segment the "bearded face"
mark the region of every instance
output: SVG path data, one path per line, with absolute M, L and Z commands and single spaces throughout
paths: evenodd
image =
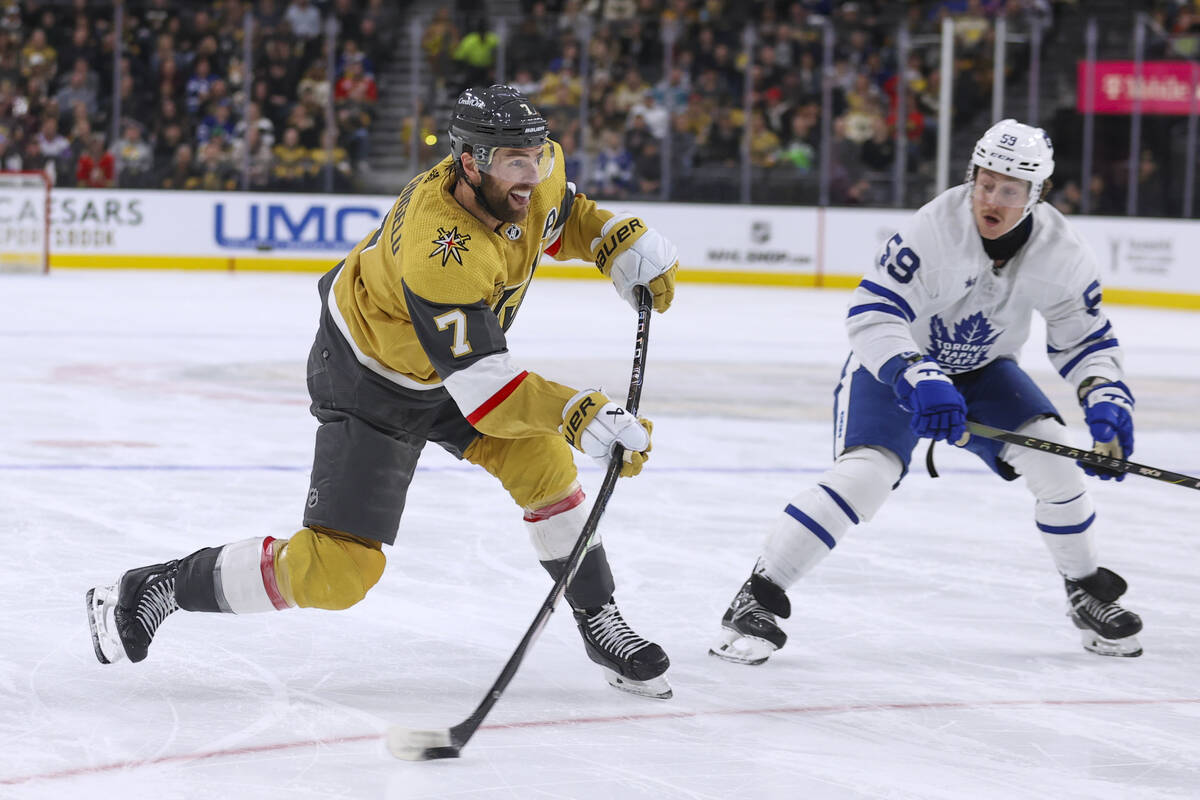
M 519 223 L 525 219 L 528 213 L 533 184 L 523 183 L 505 183 L 486 173 L 481 173 L 480 189 L 491 210 L 502 222 Z

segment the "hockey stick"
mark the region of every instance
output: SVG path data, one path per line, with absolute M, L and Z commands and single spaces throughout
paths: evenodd
M 387 731 L 387 746 L 392 755 L 400 759 L 415 761 L 458 757 L 515 675 L 529 648 L 540 634 L 581 563 L 613 491 L 623 463 L 624 448 L 616 444 L 610 462 L 590 513 L 566 561 L 567 567 L 557 579 L 528 629 L 482 701 L 466 719 L 449 729 L 419 730 L 392 725 Z M 636 416 L 640 400 L 647 352 L 651 302 L 649 290 L 638 286 L 638 323 L 632 371 L 626 409 Z
M 1092 451 L 1084 450 L 1030 436 L 988 426 L 977 422 L 967 421 L 967 431 L 971 434 L 1085 462 L 1090 465 L 1118 473 L 1139 475 L 1173 484 L 1200 490 L 1200 479 L 1175 472 L 1147 466 L 1122 459 L 1108 457 Z

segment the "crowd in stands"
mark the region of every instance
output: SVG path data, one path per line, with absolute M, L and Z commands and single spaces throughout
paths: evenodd
M 995 20 L 1002 13 L 1019 40 L 1009 45 L 1005 81 L 1008 86 L 1025 86 L 1029 59 L 1029 30 L 1037 24 L 1044 38 L 1043 58 L 1052 51 L 1061 15 L 1086 11 L 1077 0 L 931 0 L 840 2 L 829 0 L 521 0 L 521 17 L 498 21 L 441 9 L 426 29 L 423 43 L 435 93 L 450 96 L 463 86 L 486 82 L 496 66 L 502 33 L 504 77 L 535 99 L 565 150 L 570 177 L 599 197 L 663 197 L 664 170 L 669 173 L 669 198 L 737 202 L 744 152 L 751 164 L 751 198 L 758 203 L 818 203 L 822 145 L 822 36 L 827 21 L 834 31 L 829 139 L 829 201 L 837 205 L 891 205 L 899 124 L 905 149 L 907 205 L 919 204 L 931 193 L 934 177 L 940 88 L 938 31 L 945 16 L 955 19 L 955 79 L 951 103 L 952 130 L 976 136 L 990 122 Z M 1200 30 L 1200 0 L 1163 0 L 1155 4 L 1147 58 L 1179 57 L 1181 48 L 1200 44 L 1176 34 Z M 1093 178 L 1094 207 L 1122 214 L 1119 154 Z M 897 33 L 905 23 L 913 43 L 903 64 L 899 64 Z M 578 106 L 586 89 L 589 114 L 583 123 Z M 1150 152 L 1144 172 L 1164 171 Z M 748 51 L 742 34 L 748 24 L 756 33 Z M 1065 67 L 1073 76 L 1075 54 Z M 970 143 L 955 142 L 956 154 Z M 1152 202 L 1144 213 L 1159 213 Z
M 57 186 L 199 189 L 319 190 L 332 183 L 334 190 L 353 190 L 358 169 L 366 164 L 368 132 L 378 94 L 373 71 L 390 57 L 398 10 L 387 0 L 219 0 L 179 3 L 168 0 L 126 0 L 119 33 L 112 0 L 0 0 L 0 169 L 46 170 Z M 329 75 L 327 20 L 334 20 L 335 74 Z M 245 63 L 246 12 L 252 17 L 251 66 Z M 119 98 L 120 119 L 112 116 Z
M 1038 24 L 1047 39 L 1043 53 L 1070 52 L 1071 44 L 1053 45 L 1063 11 L 1082 14 L 1082 0 L 452 0 L 436 5 L 420 36 L 427 78 L 418 115 L 387 136 L 418 146 L 420 168 L 445 154 L 445 111 L 461 88 L 504 78 L 534 99 L 563 145 L 569 177 L 599 197 L 737 201 L 746 160 L 755 203 L 818 203 L 821 172 L 829 174 L 828 199 L 835 205 L 891 205 L 900 126 L 908 206 L 928 198 L 933 182 L 940 93 L 938 31 L 945 16 L 955 19 L 955 80 L 951 104 L 953 131 L 974 135 L 990 121 L 994 19 L 1003 13 L 1016 33 Z M 396 0 L 125 0 L 123 30 L 115 32 L 113 0 L 0 0 L 0 169 L 46 169 L 60 186 L 355 191 L 364 172 L 379 91 L 375 76 L 388 59 L 409 58 L 397 34 L 407 26 L 410 4 Z M 1191 58 L 1200 53 L 1200 0 L 1153 0 L 1146 58 Z M 1093 213 L 1124 213 L 1122 153 L 1096 153 L 1101 163 L 1088 188 Z M 1166 146 L 1149 129 L 1138 173 L 1146 188 L 1145 213 L 1169 213 L 1159 186 L 1174 169 L 1159 159 Z M 824 34 L 828 22 L 833 34 L 829 119 L 822 119 Z M 1024 85 L 1028 39 L 1009 49 L 1007 85 Z M 1083 190 L 1067 173 L 1052 198 L 1065 210 L 1078 207 Z M 1073 153 L 1077 116 L 1055 129 L 1052 110 L 1039 121 Z M 903 22 L 914 43 L 901 65 L 896 36 Z M 251 64 L 245 64 L 244 15 L 252 17 Z M 326 30 L 329 21 L 337 24 L 331 74 Z M 119 97 L 120 120 L 111 116 Z
M 889 204 L 895 154 L 898 95 L 905 94 L 904 133 L 908 169 L 917 185 L 932 172 L 939 94 L 936 35 L 944 15 L 956 17 L 956 85 L 953 99 L 954 125 L 974 120 L 990 101 L 992 17 L 1003 10 L 1010 18 L 1041 14 L 1049 23 L 1053 6 L 1044 0 L 950 0 L 900 3 L 815 0 L 523 0 L 521 18 L 508 21 L 504 54 L 506 78 L 534 99 L 564 147 L 571 178 L 601 197 L 660 197 L 664 170 L 670 170 L 671 196 L 727 201 L 742 167 L 744 138 L 754 175 L 754 199 L 767 202 L 817 202 L 821 137 L 823 29 L 827 19 L 833 23 L 836 43 L 833 55 L 830 199 L 835 204 Z M 427 27 L 422 42 L 437 94 L 484 82 L 494 73 L 498 42 L 495 20 L 467 16 L 459 28 L 449 9 L 442 9 Z M 896 33 L 904 21 L 917 39 L 928 33 L 926 46 L 914 47 L 902 69 L 897 64 Z M 579 103 L 586 88 L 590 112 L 586 124 L 580 122 Z M 748 24 L 756 35 L 748 50 L 742 36 Z

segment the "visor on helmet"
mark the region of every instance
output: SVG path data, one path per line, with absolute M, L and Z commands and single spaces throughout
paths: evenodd
M 551 174 L 554 164 L 554 146 L 548 141 L 540 146 L 524 148 L 512 147 L 495 147 L 487 149 L 487 159 L 479 159 L 481 148 L 476 148 L 476 165 L 479 170 L 502 182 L 532 185 L 540 183 Z
M 972 196 L 976 204 L 1025 209 L 1029 204 L 1031 184 L 1026 180 L 1012 178 L 981 170 L 974 177 Z

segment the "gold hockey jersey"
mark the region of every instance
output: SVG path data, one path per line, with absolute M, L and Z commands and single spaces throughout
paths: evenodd
M 555 163 L 551 175 L 533 189 L 526 220 L 491 229 L 461 206 L 452 195 L 454 176 L 451 157 L 411 180 L 377 229 L 350 251 L 333 283 L 327 303 L 335 323 L 364 366 L 412 393 L 446 389 L 470 424 L 487 436 L 514 438 L 557 433 L 564 405 L 577 391 L 521 368 L 508 352 L 504 332 L 511 326 L 543 252 L 561 260 L 592 260 L 591 243 L 612 213 L 601 209 L 566 181 L 562 148 L 554 142 Z

